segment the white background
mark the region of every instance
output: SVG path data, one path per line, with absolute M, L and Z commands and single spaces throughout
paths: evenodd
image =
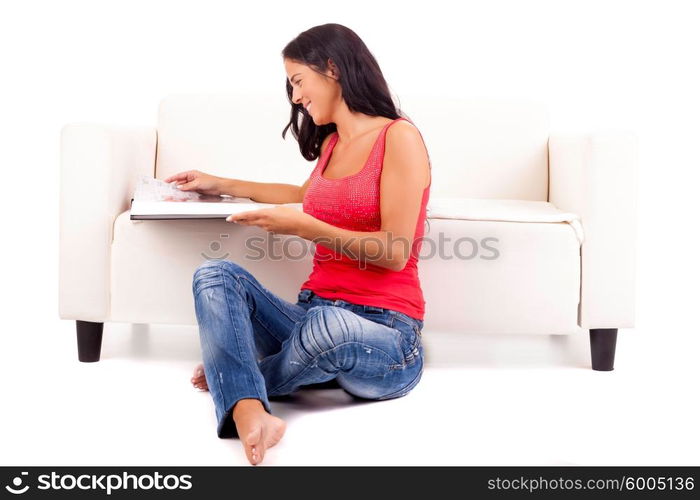
M 333 21 L 353 28 L 375 55 L 394 94 L 411 93 L 538 98 L 548 103 L 553 130 L 633 129 L 640 138 L 637 325 L 620 331 L 614 372 L 591 371 L 587 337 L 558 340 L 537 337 L 461 338 L 460 349 L 445 349 L 411 396 L 379 405 L 352 405 L 334 391 L 310 391 L 298 397 L 298 404 L 276 407 L 290 425 L 282 442 L 268 452 L 265 464 L 699 464 L 697 392 L 698 224 L 699 137 L 698 15 L 695 2 L 559 1 L 353 2 L 65 1 L 2 2 L 0 9 L 0 145 L 2 173 L 2 295 L 0 464 L 54 465 L 247 464 L 239 441 L 216 438 L 213 405 L 208 393 L 195 392 L 189 384 L 190 371 L 200 358 L 196 328 L 106 324 L 100 363 L 78 363 L 74 322 L 58 318 L 58 229 L 59 131 L 73 121 L 155 126 L 158 103 L 166 94 L 250 89 L 280 94 L 286 76 L 279 52 L 302 30 Z

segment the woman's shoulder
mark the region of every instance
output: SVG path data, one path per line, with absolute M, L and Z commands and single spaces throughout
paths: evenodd
M 403 116 L 397 119 L 396 118 L 396 123 L 395 123 L 389 128 L 410 129 L 418 132 L 418 128 L 407 118 Z
M 398 119 L 386 130 L 386 140 L 389 140 L 393 137 L 401 137 L 410 138 L 422 142 L 422 135 L 415 125 L 407 119 Z

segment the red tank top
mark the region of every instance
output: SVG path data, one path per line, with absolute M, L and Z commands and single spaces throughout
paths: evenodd
M 320 244 L 316 244 L 311 275 L 300 287 L 314 291 L 320 297 L 328 299 L 341 299 L 355 304 L 375 306 L 402 312 L 407 315 L 423 321 L 425 304 L 419 279 L 417 265 L 424 229 L 426 210 L 432 178 L 432 174 L 429 185 L 424 189 L 410 257 L 402 271 L 394 271 L 374 264 L 353 259 Z M 388 127 L 402 119 L 412 122 L 406 118 L 400 117 L 386 125 L 381 131 L 362 170 L 352 175 L 337 179 L 328 179 L 322 176 L 339 136 L 336 131 L 331 138 L 325 152 L 321 155 L 313 172 L 303 199 L 303 211 L 325 222 L 347 230 L 371 232 L 381 230 L 380 195 L 380 183 L 385 147 L 385 135 Z

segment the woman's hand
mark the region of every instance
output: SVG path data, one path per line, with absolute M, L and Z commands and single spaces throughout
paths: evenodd
M 177 188 L 183 191 L 193 191 L 208 195 L 218 195 L 225 194 L 222 189 L 224 184 L 225 178 L 215 176 L 203 173 L 197 170 L 188 170 L 190 171 L 181 172 L 164 179 L 164 182 L 169 183 L 173 181 L 177 181 Z
M 287 234 L 298 235 L 306 225 L 310 224 L 316 219 L 310 215 L 292 207 L 279 205 L 274 207 L 250 211 L 242 212 L 230 215 L 226 220 L 228 222 L 234 222 L 245 225 L 256 225 L 272 233 Z

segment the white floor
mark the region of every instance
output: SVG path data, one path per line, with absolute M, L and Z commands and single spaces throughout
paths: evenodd
M 423 333 L 428 364 L 421 382 L 407 397 L 381 402 L 356 402 L 340 389 L 302 389 L 288 401 L 272 401 L 273 412 L 289 423 L 283 440 L 266 454 L 265 465 L 579 465 L 698 465 L 699 457 L 696 354 L 699 341 L 679 325 L 667 322 L 652 329 L 619 330 L 615 371 L 591 371 L 588 336 L 516 336 L 449 338 L 427 331 Z M 2 465 L 247 465 L 239 439 L 218 439 L 213 404 L 209 393 L 196 391 L 188 381 L 199 356 L 197 327 L 108 323 L 105 327 L 101 362 L 78 363 L 73 321 L 55 320 L 13 339 L 12 349 L 2 348 L 3 403 L 0 458 Z

